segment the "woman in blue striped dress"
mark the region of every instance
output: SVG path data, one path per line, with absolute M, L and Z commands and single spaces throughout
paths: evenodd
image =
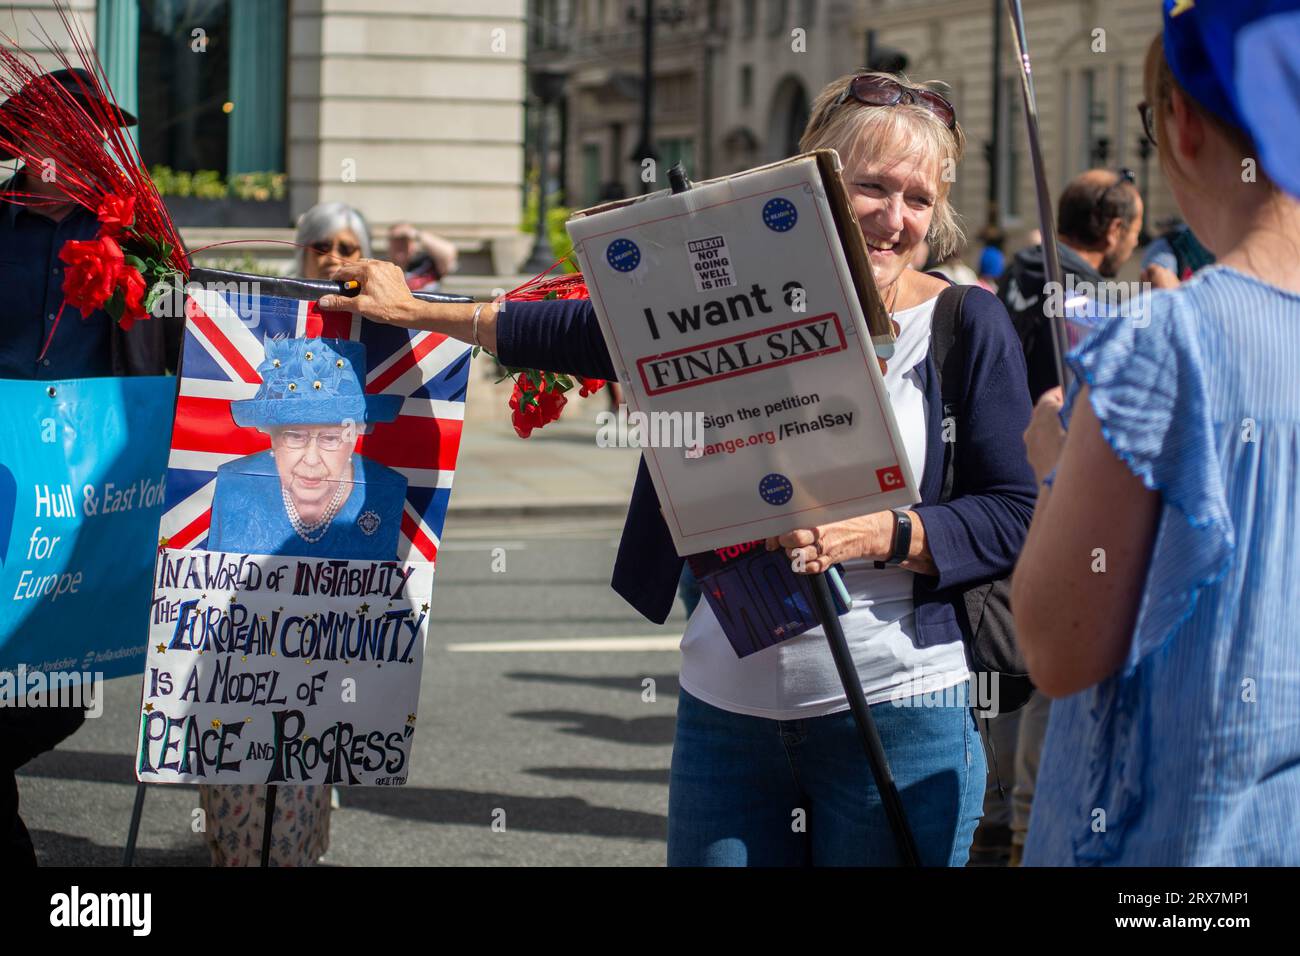
M 1176 290 L 1155 293 L 1109 321 L 1068 358 L 1076 379 L 1059 420 L 1060 391 L 1041 400 L 1025 439 L 1042 491 L 1012 587 L 1017 629 L 1033 679 L 1054 700 L 1024 858 L 1025 865 L 1300 865 L 1300 466 L 1300 206 L 1294 142 L 1300 123 L 1300 91 L 1286 87 L 1300 53 L 1300 2 L 1278 3 L 1166 4 L 1165 31 L 1148 52 L 1144 116 L 1185 219 L 1219 259 Z

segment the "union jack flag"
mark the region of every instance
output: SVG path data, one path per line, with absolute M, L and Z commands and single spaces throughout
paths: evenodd
M 288 337 L 360 340 L 366 347 L 366 393 L 400 394 L 404 401 L 397 420 L 376 425 L 358 440 L 357 452 L 401 473 L 407 480 L 407 495 L 401 522 L 398 558 L 434 562 L 446 517 L 461 434 L 470 360 L 469 346 L 435 333 L 410 331 L 343 312 L 321 312 L 315 302 L 194 285 L 188 290 L 182 366 L 160 534 L 169 548 L 204 548 L 219 465 L 270 448 L 269 435 L 236 425 L 231 414 L 231 401 L 252 398 L 261 382 L 258 372 L 266 339 Z

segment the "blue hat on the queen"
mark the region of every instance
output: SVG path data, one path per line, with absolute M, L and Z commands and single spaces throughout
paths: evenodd
M 266 340 L 264 361 L 257 367 L 262 382 L 254 398 L 231 402 L 233 420 L 241 427 L 258 427 L 352 422 L 359 425 L 394 421 L 403 402 L 400 395 L 367 395 L 364 391 L 365 345 L 351 340 L 287 338 Z

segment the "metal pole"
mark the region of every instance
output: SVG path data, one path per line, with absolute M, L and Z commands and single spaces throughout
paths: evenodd
M 139 831 L 147 784 L 138 781 L 124 852 L 123 861 L 123 867 L 129 867 L 133 865 L 133 859 Z
M 641 144 L 637 161 L 642 195 L 651 192 L 653 181 L 646 181 L 640 164 L 646 158 L 654 156 L 653 137 L 653 52 L 655 21 L 654 0 L 643 0 L 643 60 Z M 657 172 L 653 180 L 657 180 Z
M 1034 174 L 1047 281 L 1057 283 L 1057 288 L 1063 288 L 1063 279 L 1052 210 L 1052 197 L 1047 183 L 1039 135 L 1038 113 L 1020 0 L 1007 0 L 1008 9 L 1020 72 L 1030 157 Z M 1069 368 L 1063 360 L 1068 342 L 1064 314 L 1050 316 L 1058 382 L 1064 387 L 1067 383 L 1066 374 Z
M 810 575 L 815 609 L 824 631 L 864 749 L 903 862 L 906 866 L 920 866 L 920 859 L 914 837 L 908 824 L 902 802 L 866 699 L 831 595 L 830 586 L 825 574 Z
M 991 90 L 992 108 L 987 199 L 988 204 L 986 220 L 985 241 L 991 243 L 1000 237 L 1000 202 L 999 161 L 1001 150 L 1003 103 L 1001 76 L 1002 42 L 1001 0 L 993 0 L 993 14 L 992 19 L 993 35 L 992 86 Z
M 269 868 L 269 859 L 272 843 L 272 834 L 274 814 L 278 789 L 277 785 L 267 785 L 263 838 L 262 839 L 260 867 Z
M 546 194 L 549 145 L 548 138 L 548 116 L 550 97 L 541 95 L 549 90 L 547 77 L 537 77 L 535 93 L 538 102 L 537 127 L 538 174 L 538 195 L 536 237 L 532 253 L 522 268 L 525 272 L 534 273 L 543 271 L 554 265 L 555 257 L 549 238 L 547 218 L 547 198 Z

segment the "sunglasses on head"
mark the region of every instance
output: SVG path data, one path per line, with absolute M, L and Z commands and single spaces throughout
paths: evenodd
M 887 77 L 865 74 L 855 76 L 835 103 L 836 108 L 851 98 L 865 105 L 873 106 L 918 105 L 935 114 L 950 130 L 956 127 L 955 108 L 947 98 L 932 90 L 907 86 Z

